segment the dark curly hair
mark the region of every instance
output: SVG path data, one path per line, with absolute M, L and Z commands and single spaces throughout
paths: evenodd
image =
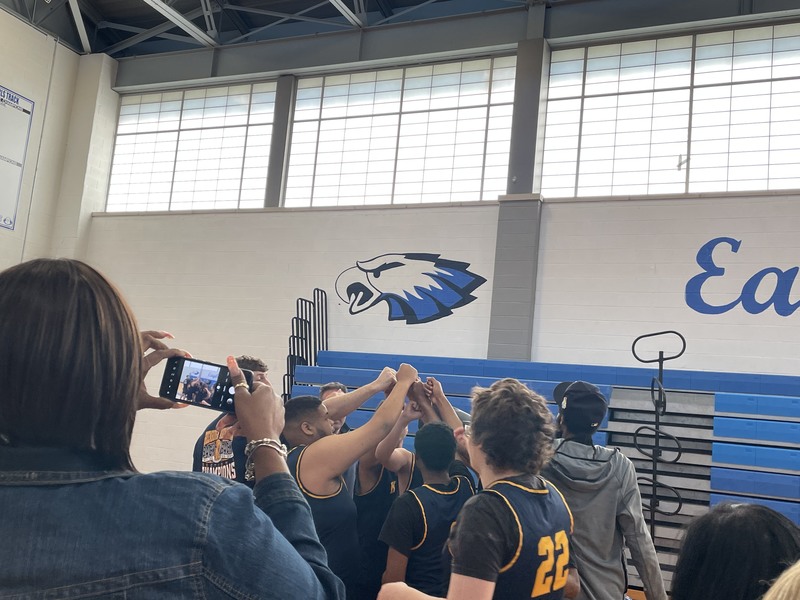
M 496 469 L 509 469 L 522 473 L 538 474 L 542 468 L 549 460 L 553 453 L 552 446 L 555 430 L 552 414 L 547 407 L 545 399 L 528 388 L 516 379 L 508 378 L 496 382 L 489 388 L 474 388 L 472 394 L 472 412 L 471 435 L 473 443 L 480 445 L 490 466 Z

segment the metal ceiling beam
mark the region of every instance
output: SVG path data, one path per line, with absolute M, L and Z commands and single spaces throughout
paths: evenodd
M 246 22 L 239 13 L 233 10 L 226 9 L 224 0 L 216 0 L 217 5 L 222 9 L 224 14 L 226 15 L 241 34 L 247 34 L 252 28 L 252 26 Z
M 377 0 L 377 5 L 381 14 L 385 19 L 393 15 L 393 8 L 389 4 L 388 0 Z
M 388 17 L 374 24 L 375 25 L 380 25 L 391 20 L 414 11 L 419 9 L 429 4 L 436 2 L 438 0 L 428 0 L 422 3 L 408 8 L 402 11 L 395 13 Z
M 176 27 L 175 23 L 169 21 L 160 25 L 133 36 L 103 50 L 107 54 L 112 55 L 118 52 L 131 47 L 152 38 L 167 32 Z M 191 19 L 195 18 L 203 13 L 202 9 L 198 8 L 186 14 L 184 18 Z
M 139 34 L 149 31 L 142 28 L 123 24 L 104 21 L 100 21 L 97 25 L 97 29 L 111 29 Z M 152 37 L 156 37 L 185 43 L 189 44 L 200 45 L 200 42 L 189 36 L 166 33 L 161 33 Z
M 255 29 L 243 35 L 228 41 L 226 45 L 234 44 L 251 36 L 259 33 L 265 30 L 291 20 L 308 20 L 311 18 L 301 17 L 304 13 L 309 12 L 315 9 L 328 4 L 327 0 L 291 15 L 284 14 L 283 18 L 261 27 Z M 332 26 L 337 26 L 344 27 L 349 30 L 353 30 L 351 26 L 329 21 L 314 19 L 314 21 L 322 21 L 325 25 Z M 256 11 L 256 12 L 262 9 L 248 9 L 244 10 L 244 7 L 238 7 L 230 6 L 231 9 L 247 12 Z M 268 13 L 273 11 L 264 11 Z
M 69 5 L 78 34 L 83 48 L 85 52 L 90 54 L 93 51 L 89 42 L 88 36 L 81 12 L 80 8 L 78 5 L 78 0 L 69 0 Z
M 303 16 L 304 13 L 328 4 L 327 0 L 326 2 L 321 2 L 300 12 L 292 14 L 263 9 L 246 7 L 224 3 L 222 9 L 239 12 L 279 17 L 282 22 L 293 20 L 303 21 L 327 25 L 343 27 L 348 29 L 352 26 L 323 19 Z
M 169 6 L 161 0 L 141 0 L 146 4 L 153 8 L 187 33 L 207 47 L 215 47 L 219 45 L 213 38 L 199 28 L 188 18 Z M 199 14 L 204 14 L 202 7 Z
M 366 23 L 361 18 L 351 11 L 349 7 L 345 4 L 344 0 L 328 0 L 354 27 L 362 28 L 366 26 Z

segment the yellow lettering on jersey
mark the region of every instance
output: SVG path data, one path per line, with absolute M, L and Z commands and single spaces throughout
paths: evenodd
M 565 531 L 560 530 L 553 536 L 543 536 L 538 542 L 538 555 L 543 558 L 537 570 L 534 585 L 531 595 L 532 598 L 543 596 L 560 589 L 566 585 L 568 573 L 569 552 L 568 539 Z

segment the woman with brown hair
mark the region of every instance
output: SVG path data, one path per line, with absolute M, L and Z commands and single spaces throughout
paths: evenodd
M 139 335 L 133 314 L 114 287 L 98 272 L 80 261 L 39 259 L 0 272 L 0 440 L 0 535 L 9 542 L 0 555 L 0 591 L 13 597 L 74 598 L 92 596 L 136 598 L 344 598 L 343 586 L 327 567 L 325 554 L 316 536 L 309 509 L 287 470 L 284 448 L 277 441 L 283 426 L 283 405 L 269 384 L 258 383 L 251 394 L 233 357 L 227 361 L 236 387 L 237 416 L 250 443 L 249 460 L 257 481 L 254 489 L 212 476 L 195 473 L 137 473 L 132 463 L 129 448 L 137 408 L 169 408 L 171 402 L 148 395 L 142 380 L 149 369 L 166 357 L 186 354 L 163 344 L 168 333 L 152 331 Z

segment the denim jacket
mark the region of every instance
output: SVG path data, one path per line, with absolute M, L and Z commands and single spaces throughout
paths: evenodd
M 63 449 L 0 447 L 0 599 L 117 598 L 121 599 L 218 598 L 302 600 L 344 598 L 344 586 L 328 568 L 326 554 L 315 533 L 310 509 L 290 475 L 278 474 L 262 479 L 254 489 L 210 475 L 169 472 L 146 474 L 107 470 L 95 456 Z

